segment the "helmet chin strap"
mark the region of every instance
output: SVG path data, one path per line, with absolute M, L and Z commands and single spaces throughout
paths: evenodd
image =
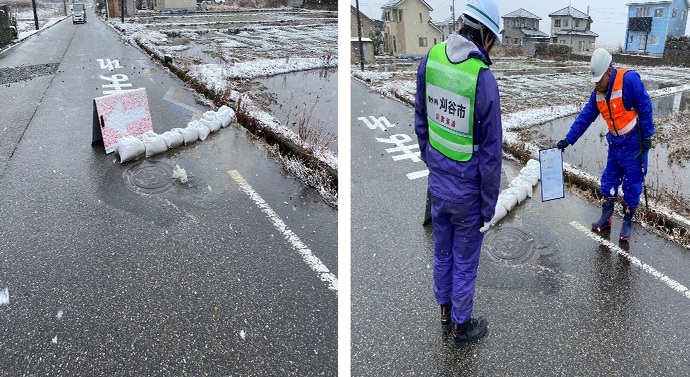
M 485 26 L 476 21 L 476 23 L 466 18 L 464 18 L 463 23 L 475 29 L 479 30 L 480 34 L 482 47 L 486 49 L 484 33 Z

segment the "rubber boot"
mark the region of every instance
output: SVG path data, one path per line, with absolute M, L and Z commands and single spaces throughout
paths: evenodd
M 592 224 L 592 230 L 597 232 L 601 232 L 601 231 L 611 227 L 612 221 L 612 216 L 614 209 L 614 203 L 615 198 L 604 198 L 602 206 L 602 214 L 599 220 L 593 223 Z
M 631 234 L 632 223 L 632 219 L 635 212 L 636 208 L 632 208 L 626 205 L 625 206 L 623 222 L 620 234 L 620 242 L 629 242 Z
M 450 332 L 452 326 L 451 313 L 452 308 L 452 304 L 453 303 L 449 302 L 448 303 L 441 305 L 441 326 L 444 334 L 446 334 Z
M 462 348 L 471 342 L 479 339 L 488 333 L 488 321 L 482 316 L 477 318 L 473 318 L 462 324 L 455 324 L 453 334 L 453 343 L 456 349 Z

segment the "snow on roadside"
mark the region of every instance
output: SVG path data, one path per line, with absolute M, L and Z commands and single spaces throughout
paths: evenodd
M 271 76 L 286 73 L 302 71 L 323 68 L 332 68 L 337 67 L 337 60 L 326 61 L 316 58 L 292 58 L 286 61 L 277 61 L 274 59 L 257 59 L 252 61 L 242 62 L 231 64 L 205 64 L 192 66 L 189 71 L 189 74 L 202 82 L 208 83 L 215 90 L 219 92 L 226 90 L 228 85 L 231 84 L 230 79 L 250 79 Z

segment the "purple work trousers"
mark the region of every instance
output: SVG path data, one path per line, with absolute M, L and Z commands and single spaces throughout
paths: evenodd
M 431 210 L 434 239 L 434 291 L 436 299 L 439 305 L 452 301 L 452 308 L 451 317 L 454 323 L 461 324 L 471 319 L 473 310 L 475 283 L 482 242 L 484 234 L 478 231 L 483 224 L 481 213 L 481 198 L 479 194 L 468 194 L 461 203 L 452 202 L 433 196 Z

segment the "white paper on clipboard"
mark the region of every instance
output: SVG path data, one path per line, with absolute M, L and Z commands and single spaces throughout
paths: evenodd
M 564 187 L 563 160 L 562 155 L 562 151 L 556 147 L 539 150 L 540 173 L 541 179 L 541 190 L 542 202 L 564 198 L 565 194 Z

